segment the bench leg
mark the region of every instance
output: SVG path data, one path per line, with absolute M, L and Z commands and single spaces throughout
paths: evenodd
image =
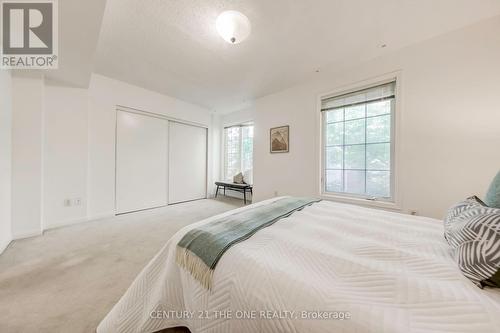
M 218 184 L 217 186 L 215 196 L 216 199 L 217 197 L 219 188 Z
M 223 187 L 224 191 L 224 196 L 226 196 L 226 186 Z
M 246 189 L 243 190 L 244 196 L 244 203 L 246 206 Z

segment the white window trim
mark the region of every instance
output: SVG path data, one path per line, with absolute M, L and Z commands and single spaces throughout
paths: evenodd
M 223 124 L 221 127 L 221 156 L 220 161 L 221 165 L 220 172 L 221 176 L 224 181 L 227 180 L 226 177 L 226 160 L 227 156 L 225 140 L 226 140 L 225 131 L 226 128 L 234 127 L 239 126 L 254 126 L 254 121 L 252 120 L 245 120 L 247 121 L 242 121 L 238 122 L 230 123 Z M 242 150 L 242 145 L 241 134 L 240 136 L 240 154 Z M 240 155 L 240 164 L 242 164 L 242 159 Z
M 401 159 L 401 140 L 402 96 L 401 92 L 402 82 L 402 76 L 401 71 L 397 71 L 378 76 L 373 78 L 341 87 L 335 90 L 320 94 L 317 98 L 317 133 L 319 133 L 319 175 L 318 194 L 323 199 L 365 206 L 385 209 L 399 211 L 402 209 L 400 172 Z M 323 124 L 321 106 L 324 99 L 340 95 L 354 92 L 369 88 L 381 84 L 396 81 L 394 115 L 392 120 L 394 123 L 393 130 L 394 150 L 391 165 L 393 174 L 392 195 L 392 201 L 380 200 L 374 200 L 354 195 L 325 192 L 324 179 L 325 169 L 324 160 L 325 162 L 324 136 L 325 136 Z

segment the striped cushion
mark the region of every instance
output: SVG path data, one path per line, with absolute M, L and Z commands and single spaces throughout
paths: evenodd
M 471 197 L 464 201 L 457 204 L 450 209 L 444 222 L 445 238 L 452 248 L 454 256 L 462 273 L 473 282 L 480 287 L 486 286 L 500 287 L 500 209 L 487 207 L 483 202 L 476 197 Z

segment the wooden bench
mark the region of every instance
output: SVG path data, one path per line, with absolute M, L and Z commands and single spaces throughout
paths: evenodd
M 224 195 L 226 195 L 226 188 L 229 190 L 237 191 L 243 193 L 244 199 L 244 204 L 246 204 L 246 196 L 247 190 L 251 194 L 253 194 L 252 189 L 253 189 L 252 185 L 248 184 L 243 184 L 228 182 L 223 182 L 219 181 L 214 183 L 217 186 L 215 196 L 216 198 L 220 187 L 222 187 L 224 192 Z

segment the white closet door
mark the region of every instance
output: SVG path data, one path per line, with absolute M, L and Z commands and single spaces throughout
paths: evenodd
M 166 205 L 168 201 L 167 195 L 168 191 L 167 181 L 168 153 L 168 124 L 167 120 L 117 110 L 116 174 L 116 213 L 122 213 L 157 207 Z
M 207 129 L 183 124 L 175 122 L 169 122 L 169 203 L 175 203 L 197 199 L 206 198 L 206 177 L 207 155 Z

